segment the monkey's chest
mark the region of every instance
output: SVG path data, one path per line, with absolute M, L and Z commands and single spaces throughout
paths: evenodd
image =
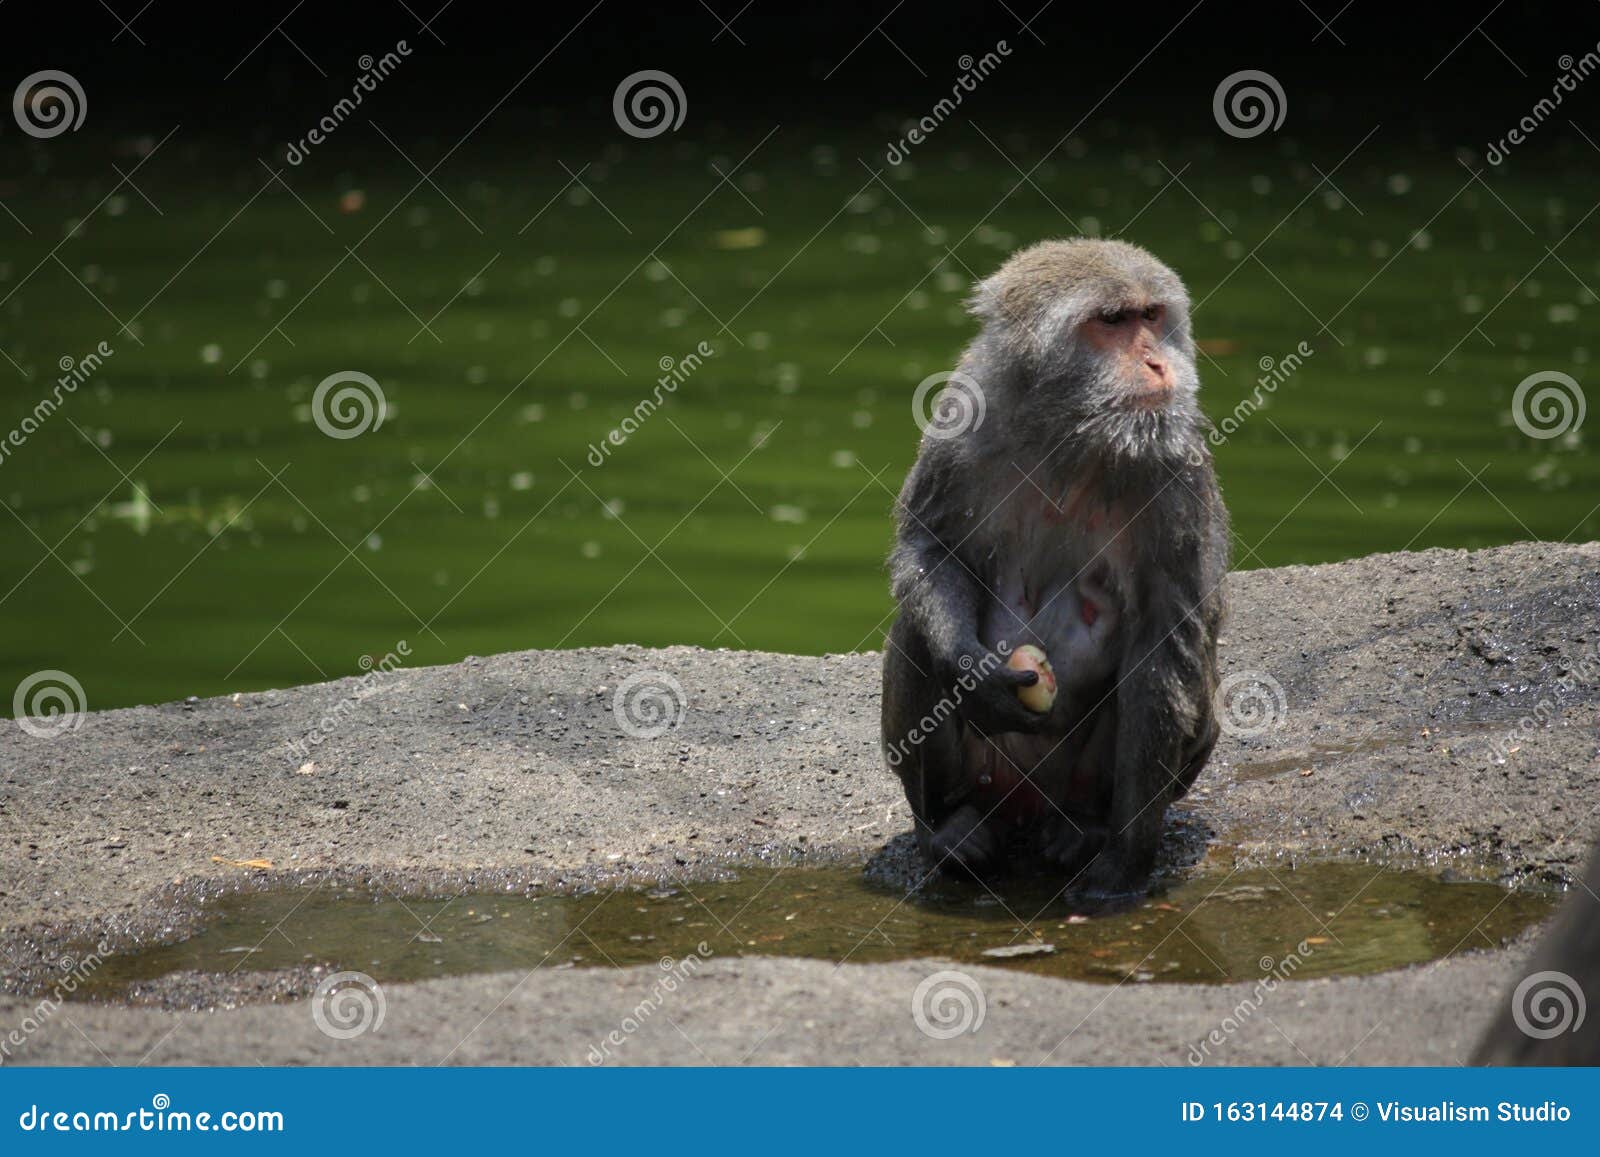
M 1078 533 L 1069 528 L 1041 526 L 1018 536 L 992 556 L 991 578 L 982 628 L 986 645 L 1031 643 L 1044 649 L 1054 665 L 1102 668 L 1121 613 L 1118 601 L 1116 542 L 1101 535 Z

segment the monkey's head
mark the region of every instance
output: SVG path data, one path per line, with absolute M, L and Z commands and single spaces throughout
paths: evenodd
M 1176 274 L 1147 251 L 1123 242 L 1079 238 L 1038 243 L 1013 255 L 998 271 L 977 286 L 968 305 L 985 327 L 971 354 L 970 370 L 984 388 L 1002 391 L 1003 410 L 1013 419 L 1012 438 L 1086 444 L 1117 457 L 1187 450 L 1201 421 L 1187 291 Z

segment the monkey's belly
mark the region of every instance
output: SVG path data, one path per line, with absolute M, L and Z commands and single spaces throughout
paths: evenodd
M 985 813 L 1002 822 L 1028 826 L 1058 810 L 1074 816 L 1099 816 L 1105 813 L 1110 769 L 1101 767 L 1094 744 L 1085 736 L 1074 735 L 1009 733 L 985 738 L 968 729 L 962 740 L 970 797 Z

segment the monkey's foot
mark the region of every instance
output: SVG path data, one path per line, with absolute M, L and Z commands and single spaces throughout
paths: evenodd
M 1083 871 L 1106 845 L 1107 832 L 1104 826 L 1092 824 L 1076 824 L 1064 817 L 1057 817 L 1045 835 L 1041 852 L 1045 860 L 1071 877 Z
M 936 866 L 944 870 L 976 877 L 984 875 L 994 867 L 1001 850 L 1000 841 L 985 823 L 977 807 L 968 803 L 953 812 L 932 835 L 927 849 Z
M 1147 892 L 1151 857 L 1130 858 L 1125 849 L 1120 849 L 1107 845 L 1080 874 L 1075 889 L 1098 899 L 1117 899 L 1142 896 Z

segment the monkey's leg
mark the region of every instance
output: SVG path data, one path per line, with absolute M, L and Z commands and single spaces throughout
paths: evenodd
M 1001 848 L 974 805 L 962 802 L 974 782 L 962 737 L 962 725 L 951 704 L 951 696 L 934 675 L 929 648 L 906 617 L 899 618 L 892 629 L 885 647 L 883 706 L 883 745 L 887 761 L 902 781 L 913 816 L 919 849 L 930 863 L 950 870 L 978 874 L 989 868 Z
M 1200 732 L 1185 752 L 1183 767 L 1178 776 L 1171 797 L 1174 801 L 1187 793 L 1210 757 L 1220 734 L 1220 725 L 1208 711 Z
M 941 870 L 954 874 L 982 877 L 995 867 L 1001 851 L 1001 842 L 987 823 L 978 806 L 968 803 L 962 805 L 949 815 L 933 834 L 925 853 Z
M 1147 660 L 1119 684 L 1107 844 L 1081 877 L 1087 891 L 1114 895 L 1141 891 L 1146 884 L 1158 849 L 1167 806 L 1186 767 L 1185 743 L 1176 719 L 1177 707 L 1165 696 L 1158 673 L 1165 659 Z
M 1106 845 L 1109 835 L 1106 823 L 1092 818 L 1105 815 L 1111 803 L 1111 782 L 1115 767 L 1116 715 L 1114 703 L 1106 703 L 1076 726 L 1088 729 L 1088 740 L 1078 743 L 1069 738 L 1063 745 L 1074 748 L 1068 755 L 1067 782 L 1064 790 L 1057 793 L 1053 801 L 1055 807 L 1046 821 L 1042 855 L 1068 876 L 1070 882 L 1090 864 Z

